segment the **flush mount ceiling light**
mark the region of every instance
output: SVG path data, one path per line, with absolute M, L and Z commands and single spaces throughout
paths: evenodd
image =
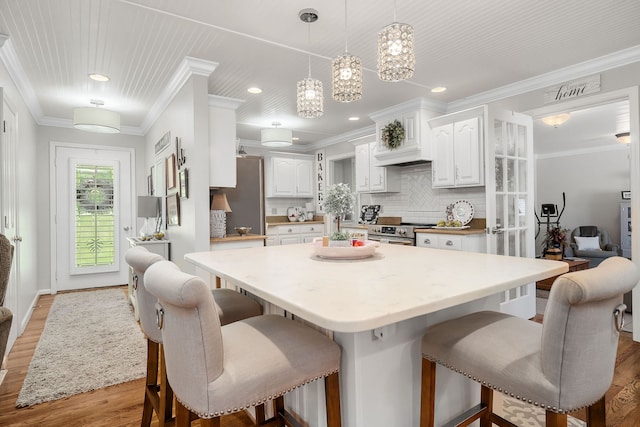
M 415 66 L 414 43 L 414 30 L 412 26 L 408 24 L 396 22 L 396 2 L 394 1 L 394 22 L 383 29 L 378 34 L 377 51 L 378 49 L 377 62 L 378 75 L 381 80 L 394 82 L 412 78 Z
M 249 87 L 246 91 L 252 94 L 258 94 L 262 93 L 262 89 L 254 86 L 255 87 Z
M 630 143 L 630 132 L 623 132 L 615 135 L 619 143 L 628 144 Z
M 278 128 L 282 124 L 278 122 L 272 122 L 273 128 L 266 128 L 261 130 L 261 145 L 268 147 L 283 147 L 292 145 L 292 132 L 290 129 Z
M 297 110 L 298 116 L 305 118 L 317 118 L 323 115 L 323 88 L 321 80 L 311 78 L 311 62 L 309 53 L 309 77 L 297 82 Z M 318 12 L 313 9 L 304 9 L 299 12 L 299 18 L 308 24 L 309 39 L 310 44 L 310 24 L 318 20 Z
M 433 93 L 441 93 L 446 91 L 447 89 L 447 88 L 442 86 L 438 86 L 431 89 L 432 94 Z
M 106 82 L 110 80 L 110 79 L 108 76 L 100 74 L 94 73 L 90 74 L 89 73 L 89 78 L 90 78 L 95 81 L 102 82 Z
M 345 0 L 345 53 L 333 59 L 332 64 L 332 98 L 337 101 L 345 103 L 355 101 L 360 99 L 362 95 L 362 66 L 360 58 L 348 53 L 347 28 L 347 1 Z
M 93 107 L 80 107 L 74 109 L 73 126 L 78 129 L 88 131 L 102 133 L 120 133 L 120 114 L 112 111 L 101 108 L 98 107 L 105 104 L 100 100 L 92 100 L 89 102 L 95 106 Z
M 544 117 L 541 119 L 544 124 L 551 126 L 556 127 L 563 124 L 564 123 L 569 119 L 570 115 L 569 113 L 564 113 L 560 114 Z

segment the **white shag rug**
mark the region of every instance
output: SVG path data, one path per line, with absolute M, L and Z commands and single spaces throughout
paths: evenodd
M 18 408 L 58 399 L 144 377 L 146 372 L 146 340 L 121 289 L 104 289 L 56 295 L 16 403 Z

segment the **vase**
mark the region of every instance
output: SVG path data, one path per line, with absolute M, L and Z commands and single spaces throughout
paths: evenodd
M 553 248 L 548 248 L 545 252 L 545 257 L 546 259 L 557 260 L 562 260 L 563 256 L 562 249 L 558 247 L 551 247 Z

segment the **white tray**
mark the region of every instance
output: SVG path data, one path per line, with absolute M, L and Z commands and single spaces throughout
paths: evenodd
M 313 255 L 320 258 L 331 259 L 358 259 L 367 258 L 373 256 L 377 247 L 381 244 L 375 241 L 366 240 L 364 246 L 353 247 L 353 246 L 340 247 L 322 246 L 322 238 L 315 238 L 312 243 L 313 249 Z

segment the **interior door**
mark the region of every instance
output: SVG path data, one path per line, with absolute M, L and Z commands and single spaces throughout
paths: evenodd
M 1 189 L 2 222 L 0 229 L 5 236 L 9 239 L 14 246 L 14 256 L 5 297 L 4 306 L 11 310 L 14 316 L 9 335 L 7 351 L 11 349 L 13 343 L 19 334 L 20 319 L 18 308 L 19 299 L 17 294 L 20 277 L 20 245 L 22 238 L 19 233 L 18 199 L 19 195 L 16 177 L 16 135 L 17 123 L 15 113 L 3 99 L 2 109 L 3 129 L 0 140 L 1 144 L 1 161 L 0 168 L 2 172 Z
M 129 281 L 124 255 L 128 247 L 127 239 L 133 231 L 132 196 L 132 151 L 112 149 L 104 147 L 83 148 L 76 146 L 55 146 L 54 193 L 52 210 L 55 214 L 54 236 L 52 240 L 53 274 L 52 287 L 54 291 L 121 285 Z
M 535 257 L 534 217 L 533 142 L 532 117 L 514 112 L 488 110 L 486 161 L 487 178 L 486 185 L 487 226 L 488 233 L 487 246 L 487 253 L 523 257 Z M 527 318 L 535 316 L 535 282 L 504 292 L 502 296 L 501 309 L 505 312 Z

